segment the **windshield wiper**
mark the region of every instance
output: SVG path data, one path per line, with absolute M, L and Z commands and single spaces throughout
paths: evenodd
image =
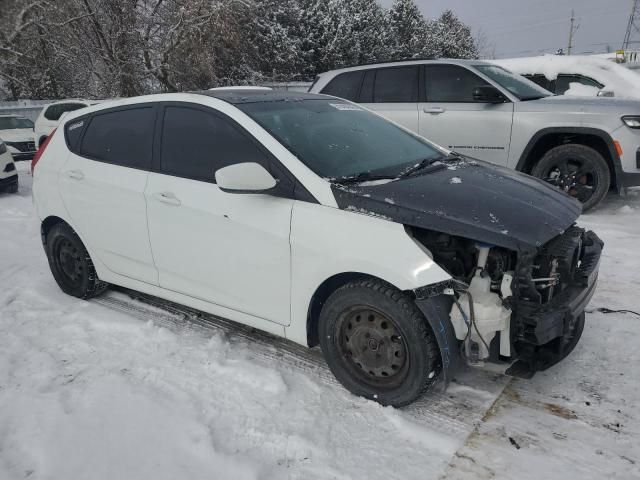
M 395 179 L 396 177 L 392 175 L 374 175 L 369 172 L 361 172 L 354 175 L 339 177 L 334 180 L 336 183 L 345 184 L 350 184 L 361 183 L 367 181 L 384 180 L 391 179 Z
M 447 157 L 442 157 L 430 158 L 426 158 L 422 160 L 416 164 L 410 167 L 397 176 L 400 178 L 404 178 L 409 176 L 419 171 L 425 170 L 428 167 L 433 165 L 437 161 L 445 159 Z M 442 166 L 438 165 L 433 169 L 438 169 Z

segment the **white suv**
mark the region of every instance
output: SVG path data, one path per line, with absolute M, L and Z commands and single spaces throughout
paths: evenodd
M 33 136 L 35 144 L 39 147 L 44 141 L 58 125 L 60 119 L 64 113 L 73 111 L 95 104 L 95 101 L 91 101 L 79 99 L 71 99 L 69 100 L 57 101 L 43 107 L 35 123 Z
M 239 322 L 311 347 L 319 344 L 333 373 L 353 393 L 398 406 L 412 401 L 440 377 L 446 383 L 463 361 L 476 366 L 486 360 L 510 365 L 510 373 L 526 376 L 557 362 L 571 351 L 582 334 L 585 307 L 594 292 L 602 243 L 596 235 L 574 226 L 581 204 L 533 177 L 459 157 L 350 102 L 320 95 L 250 90 L 229 90 L 132 98 L 68 114 L 34 159 L 34 201 L 41 221 L 42 238 L 53 276 L 63 291 L 83 299 L 97 294 L 110 283 L 152 294 Z
M 407 61 L 352 67 L 323 73 L 310 88 L 311 92 L 328 94 L 358 102 L 386 117 L 421 135 L 464 155 L 529 173 L 548 182 L 580 200 L 586 210 L 597 205 L 612 187 L 622 192 L 624 187 L 640 185 L 640 100 L 555 96 L 534 83 L 497 65 L 477 60 L 457 60 L 443 59 Z

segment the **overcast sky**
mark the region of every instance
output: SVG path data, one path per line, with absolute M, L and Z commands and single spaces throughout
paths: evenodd
M 425 16 L 430 18 L 438 16 L 444 9 L 452 9 L 463 21 L 471 26 L 475 36 L 481 31 L 489 44 L 484 54 L 494 54 L 498 58 L 537 55 L 546 52 L 553 53 L 559 48 L 567 49 L 571 11 L 575 10 L 576 23 L 578 28 L 574 36 L 574 53 L 598 53 L 607 51 L 607 45 L 612 51 L 621 48 L 633 0 L 416 0 Z M 387 7 L 391 5 L 392 0 L 382 0 L 382 4 Z M 636 40 L 640 40 L 640 34 L 636 34 Z

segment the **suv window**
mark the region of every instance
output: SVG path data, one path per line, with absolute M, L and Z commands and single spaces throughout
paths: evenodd
M 418 92 L 418 76 L 419 68 L 415 66 L 404 67 L 384 68 L 376 70 L 373 97 L 374 103 L 406 103 L 417 102 Z
M 426 91 L 426 97 L 428 102 L 469 103 L 474 103 L 473 92 L 476 87 L 481 86 L 488 85 L 488 83 L 480 77 L 466 68 L 455 65 L 427 65 L 425 73 Z
M 249 136 L 245 134 L 228 119 L 209 111 L 191 107 L 169 106 L 165 108 L 162 132 L 161 171 L 167 174 L 215 183 L 215 171 L 226 166 L 244 162 L 255 162 L 269 168 L 266 161 L 266 155 Z
M 58 104 L 49 106 L 44 113 L 44 117 L 48 120 L 55 121 L 59 120 L 63 113 L 76 110 L 84 107 L 87 105 L 80 103 L 65 103 L 63 104 Z
M 525 74 L 524 77 L 530 80 L 546 90 L 552 91 L 552 82 L 545 77 L 544 75 L 540 74 Z
M 580 75 L 575 75 L 561 74 L 557 76 L 556 85 L 556 94 L 564 94 L 570 87 L 570 83 L 578 83 L 582 85 L 594 87 L 600 89 L 602 89 L 604 86 L 591 78 Z
M 138 108 L 129 108 L 125 110 L 109 111 L 105 113 L 99 113 L 93 116 L 82 139 L 81 155 L 97 160 L 133 168 L 150 169 L 151 165 L 155 110 L 153 106 Z
M 364 71 L 355 71 L 340 74 L 330 81 L 327 86 L 325 86 L 321 93 L 338 97 L 353 101 L 357 101 L 358 94 Z

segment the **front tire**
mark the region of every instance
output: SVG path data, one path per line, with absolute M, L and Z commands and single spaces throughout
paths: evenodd
M 107 288 L 108 284 L 99 280 L 92 261 L 83 243 L 73 229 L 65 223 L 58 223 L 51 228 L 46 237 L 46 252 L 50 268 L 55 279 L 61 289 L 69 295 L 84 299 L 90 298 L 100 294 Z
M 338 289 L 327 299 L 320 314 L 319 325 L 320 345 L 329 367 L 338 380 L 352 393 L 378 402 L 384 405 L 402 406 L 411 403 L 426 391 L 434 382 L 440 369 L 440 356 L 434 336 L 422 314 L 409 296 L 384 282 L 371 278 L 351 282 Z
M 592 148 L 583 145 L 573 144 L 567 144 L 553 148 L 547 152 L 532 170 L 531 174 L 536 177 L 542 179 L 577 199 L 583 204 L 583 211 L 587 211 L 600 203 L 606 195 L 609 189 L 611 181 L 611 174 L 606 161 L 601 154 Z

